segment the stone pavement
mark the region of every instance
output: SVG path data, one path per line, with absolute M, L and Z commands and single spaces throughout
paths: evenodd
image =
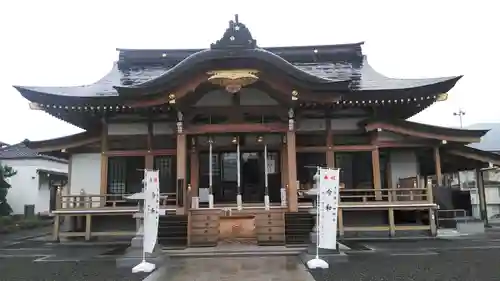
M 169 264 L 148 277 L 144 281 L 232 281 L 236 280 L 241 281 L 315 281 L 302 263 L 300 263 L 298 258 L 294 256 L 286 256 L 264 257 L 257 256 L 253 257 L 236 257 L 226 258 L 222 257 L 208 258 L 178 258 L 170 260 Z

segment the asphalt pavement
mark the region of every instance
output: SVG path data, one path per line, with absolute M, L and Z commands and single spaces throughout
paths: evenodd
M 394 281 L 484 281 L 500 280 L 500 269 L 498 262 L 500 255 L 500 240 L 495 237 L 484 237 L 452 239 L 389 241 L 380 241 L 358 242 L 366 248 L 357 247 L 364 250 L 353 250 L 347 252 L 348 262 L 330 264 L 329 270 L 312 270 L 311 273 L 317 281 Z
M 123 268 L 117 268 L 115 251 L 125 245 L 107 245 L 99 246 L 89 245 L 65 245 L 36 240 L 21 240 L 23 241 L 12 242 L 0 248 L 0 281 L 69 281 L 139 281 L 144 279 L 149 274 L 132 274 L 131 269 Z
M 454 239 L 380 241 L 359 241 L 347 243 L 352 248 L 346 252 L 347 261 L 329 264 L 331 269 L 311 272 L 316 281 L 338 281 L 342 280 L 371 281 L 409 281 L 485 281 L 500 280 L 500 268 L 498 264 L 500 253 L 500 232 L 478 237 Z M 47 242 L 42 239 L 23 239 L 16 241 L 11 241 L 0 246 L 0 281 L 18 280 L 23 281 L 134 281 L 144 280 L 148 274 L 132 274 L 130 268 L 116 268 L 116 261 L 126 244 L 109 244 L 93 245 L 85 243 L 77 244 L 60 244 Z M 210 267 L 197 267 L 197 269 L 207 271 L 203 276 L 208 276 L 210 272 L 235 272 L 234 277 L 238 278 L 238 269 L 255 270 L 253 274 L 245 274 L 252 280 L 266 281 L 259 273 L 263 266 L 250 266 L 262 263 L 263 257 L 257 256 L 255 261 L 242 261 L 240 266 L 229 266 L 237 260 L 230 258 L 231 262 L 221 263 L 227 259 L 214 257 Z M 285 272 L 297 270 L 288 257 L 281 267 Z M 157 280 L 172 281 L 174 277 L 169 275 Z M 280 263 L 274 262 L 264 262 L 272 268 Z M 276 270 L 267 269 L 267 274 Z M 188 278 L 182 281 L 196 281 Z M 291 275 L 297 277 L 296 273 Z

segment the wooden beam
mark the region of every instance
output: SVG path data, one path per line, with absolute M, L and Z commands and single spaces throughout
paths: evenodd
M 434 155 L 435 167 L 435 171 L 437 183 L 437 186 L 441 186 L 443 184 L 443 180 L 441 166 L 440 148 L 437 146 L 436 146 L 433 148 Z
M 255 124 L 243 123 L 241 124 L 215 124 L 197 125 L 193 125 L 186 128 L 185 133 L 188 134 L 206 134 L 229 133 L 246 133 L 281 132 L 285 132 L 287 129 L 287 125 L 283 123 L 265 123 Z
M 298 211 L 297 176 L 296 150 L 296 135 L 294 131 L 288 131 L 286 135 L 287 137 L 287 155 L 288 177 L 288 188 L 287 192 L 288 204 L 288 210 L 291 212 L 296 212 Z
M 203 107 L 189 107 L 188 112 L 185 116 L 186 123 L 193 119 L 197 115 L 213 115 L 236 116 L 240 116 L 245 113 L 249 113 L 257 115 L 273 115 L 278 116 L 283 118 L 283 120 L 287 120 L 287 111 L 281 106 L 246 106 L 235 105 L 231 106 L 225 106 Z
M 145 155 L 159 156 L 176 155 L 177 151 L 176 149 L 157 149 L 159 150 L 154 150 L 150 151 L 146 150 L 109 150 L 103 153 L 105 155 L 109 157 L 116 156 L 126 157 L 127 156 L 147 156 Z

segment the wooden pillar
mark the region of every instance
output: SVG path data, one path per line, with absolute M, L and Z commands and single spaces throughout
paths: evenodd
M 154 168 L 154 157 L 152 154 L 153 146 L 152 142 L 153 136 L 153 125 L 150 119 L 148 122 L 147 147 L 147 154 L 145 157 L 145 169 L 148 170 L 153 170 Z
M 391 237 L 395 236 L 395 225 L 394 214 L 394 210 L 393 208 L 389 208 L 388 211 L 389 229 L 389 234 Z
M 372 170 L 373 184 L 375 192 L 375 199 L 378 200 L 382 200 L 381 186 L 380 169 L 380 160 L 379 149 L 377 146 L 376 148 L 372 150 Z
M 338 226 L 339 236 L 342 237 L 344 236 L 344 225 L 343 214 L 343 210 L 340 206 L 338 209 L 338 220 L 337 218 Z
M 294 131 L 287 131 L 287 156 L 288 176 L 287 181 L 288 179 L 288 189 L 287 194 L 288 204 L 288 208 L 290 212 L 296 212 L 298 211 L 297 176 L 296 151 L 296 135 Z
M 148 129 L 147 144 L 148 152 L 145 157 L 144 162 L 144 169 L 149 170 L 153 170 L 154 168 L 154 157 L 152 153 L 153 149 L 153 124 L 150 119 L 148 122 Z
M 327 118 L 326 123 L 327 132 L 326 139 L 326 145 L 327 149 L 326 154 L 326 161 L 327 167 L 332 168 L 336 167 L 335 166 L 335 158 L 333 148 L 333 135 L 331 125 L 331 120 Z
M 178 198 L 177 203 L 177 214 L 185 214 L 187 202 L 186 177 L 186 162 L 187 158 L 186 151 L 186 135 L 180 132 L 177 136 L 177 148 L 176 152 L 177 156 L 177 196 L 182 198 Z
M 100 195 L 105 195 L 107 194 L 108 172 L 108 156 L 105 154 L 108 150 L 108 127 L 105 118 L 103 118 L 101 124 L 102 124 L 101 129 L 101 164 L 100 187 Z M 104 207 L 106 203 L 107 199 L 105 196 L 101 197 L 101 206 Z
M 434 152 L 435 170 L 437 185 L 438 187 L 443 185 L 443 179 L 441 169 L 441 164 L 440 151 L 438 146 L 434 147 Z

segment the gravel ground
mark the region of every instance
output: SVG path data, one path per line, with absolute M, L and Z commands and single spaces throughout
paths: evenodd
M 500 256 L 500 249 L 491 249 L 469 250 L 454 250 L 436 251 L 431 253 L 420 255 L 415 251 L 414 256 L 410 253 L 403 255 L 391 255 L 390 253 L 358 254 L 349 256 L 349 262 L 334 264 L 330 265 L 330 269 L 326 271 L 311 271 L 316 281 L 402 281 L 487 281 L 500 280 L 500 268 L 498 264 L 498 259 Z
M 117 269 L 115 260 L 84 261 L 76 262 L 33 262 L 33 258 L 0 258 L 0 280 L 3 281 L 139 281 L 145 278 L 148 274 L 132 274 L 130 269 Z

